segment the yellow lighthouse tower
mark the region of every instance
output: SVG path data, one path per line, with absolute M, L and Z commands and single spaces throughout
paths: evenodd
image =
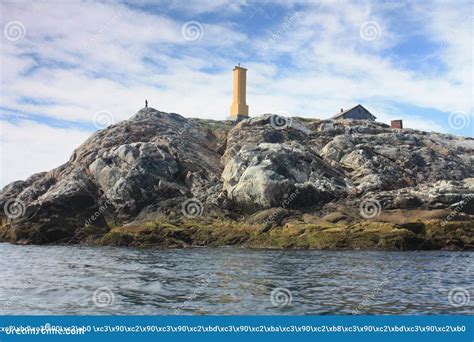
M 246 103 L 246 75 L 247 69 L 240 67 L 240 63 L 239 66 L 235 66 L 233 70 L 233 102 L 231 106 L 229 121 L 230 120 L 240 121 L 249 117 L 249 107 Z

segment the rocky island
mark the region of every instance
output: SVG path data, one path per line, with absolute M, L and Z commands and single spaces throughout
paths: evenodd
M 1 217 L 0 241 L 21 244 L 83 244 L 152 247 L 222 246 L 233 245 L 260 248 L 373 249 L 400 250 L 435 249 L 473 250 L 474 243 L 474 139 L 407 129 L 395 129 L 381 123 L 362 120 L 324 120 L 301 118 L 287 118 L 271 114 L 251 118 L 238 123 L 189 118 L 145 107 L 128 120 L 117 123 L 95 133 L 73 152 L 69 161 L 51 171 L 35 174 L 25 180 L 11 183 L 0 192 Z

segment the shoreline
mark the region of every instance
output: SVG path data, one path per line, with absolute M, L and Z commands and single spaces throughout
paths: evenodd
M 173 246 L 164 247 L 159 245 L 136 246 L 128 245 L 104 245 L 85 243 L 74 243 L 70 244 L 58 243 L 32 244 L 14 243 L 15 242 L 0 241 L 0 245 L 8 245 L 30 247 L 28 246 L 47 247 L 69 247 L 94 248 L 120 248 L 131 249 L 139 251 L 156 250 L 166 251 L 179 250 L 204 249 L 230 249 L 267 252 L 278 251 L 295 251 L 334 252 L 391 252 L 395 253 L 402 252 L 431 252 L 468 253 L 474 252 L 474 248 L 464 249 L 404 249 L 352 249 L 348 248 L 344 249 L 324 249 L 297 247 L 282 248 L 274 247 L 260 247 L 241 245 L 192 245 L 171 247 Z
M 254 232 L 249 232 L 247 227 L 239 229 L 220 229 L 204 228 L 196 224 L 188 228 L 173 228 L 167 227 L 168 223 L 153 222 L 141 227 L 116 227 L 99 239 L 91 241 L 91 245 L 100 246 L 117 246 L 154 248 L 231 247 L 239 247 L 251 249 L 288 250 L 315 250 L 354 251 L 406 251 L 427 250 L 474 251 L 474 242 L 471 235 L 474 230 L 474 223 L 458 222 L 453 222 L 449 224 L 446 230 L 439 231 L 440 225 L 428 223 L 428 232 L 417 234 L 405 227 L 397 226 L 379 222 L 360 222 L 347 226 L 330 226 L 323 227 L 311 224 L 299 225 L 287 225 L 283 227 L 277 227 L 263 232 L 257 228 Z M 434 229 L 437 233 L 433 234 Z
M 69 237 L 67 239 L 50 242 L 38 240 L 16 239 L 14 230 L 6 226 L 0 226 L 0 242 L 4 242 L 22 245 L 73 245 L 96 246 L 115 246 L 145 248 L 182 248 L 205 247 L 239 247 L 252 249 L 287 250 L 383 251 L 406 251 L 427 250 L 470 251 L 474 250 L 474 222 L 469 217 L 462 220 L 448 221 L 441 219 L 432 219 L 422 220 L 406 217 L 401 221 L 398 216 L 402 213 L 397 212 L 397 220 L 392 215 L 383 216 L 374 220 L 334 219 L 339 213 L 332 213 L 320 218 L 301 213 L 295 214 L 287 213 L 288 217 L 272 223 L 262 220 L 262 216 L 272 215 L 272 211 L 265 211 L 237 221 L 220 217 L 204 218 L 163 217 L 153 220 L 131 222 L 125 225 L 111 225 L 108 230 L 99 235 L 93 234 Z M 333 218 L 335 222 L 329 222 L 327 217 Z M 411 214 L 421 215 L 418 210 Z M 39 238 L 41 233 L 35 234 Z

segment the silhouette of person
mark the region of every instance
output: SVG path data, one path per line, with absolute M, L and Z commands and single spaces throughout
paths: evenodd
M 145 100 L 145 108 L 149 107 L 148 106 L 148 102 L 149 101 Z

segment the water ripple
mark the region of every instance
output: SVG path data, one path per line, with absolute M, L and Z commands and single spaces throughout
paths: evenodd
M 160 249 L 144 250 L 127 248 L 63 246 L 20 246 L 0 244 L 2 279 L 0 286 L 0 314 L 58 314 L 165 315 L 182 314 L 201 315 L 205 314 L 222 315 L 269 315 L 290 314 L 294 315 L 351 314 L 355 309 L 361 314 L 474 314 L 473 299 L 458 308 L 449 304 L 448 295 L 450 289 L 463 288 L 474 299 L 473 253 L 437 251 L 409 252 L 252 250 L 237 248 Z M 271 299 L 272 291 L 281 288 L 291 294 L 291 300 L 281 306 L 275 306 Z M 106 295 L 102 301 L 96 302 L 100 295 Z

